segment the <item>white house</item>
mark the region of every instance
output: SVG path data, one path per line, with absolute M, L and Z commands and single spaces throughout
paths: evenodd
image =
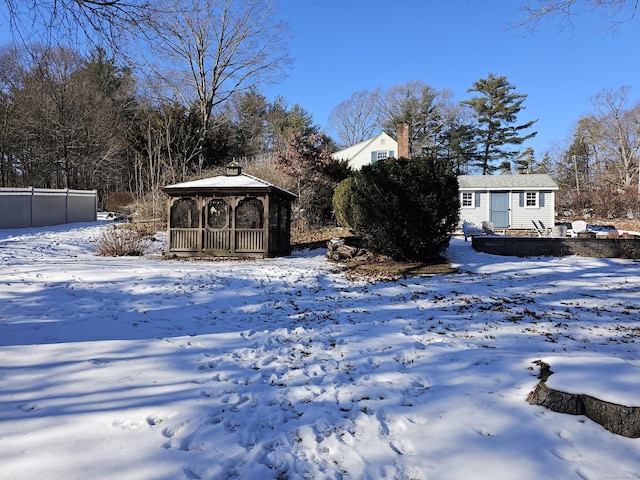
M 555 191 L 559 190 L 556 183 L 548 174 L 523 174 L 521 175 L 485 175 L 481 176 L 463 175 L 458 177 L 460 201 L 460 221 L 481 225 L 483 221 L 491 221 L 495 229 L 532 229 L 534 221 L 543 224 L 547 229 L 553 227 L 555 220 Z
M 352 170 L 359 170 L 365 165 L 369 165 L 379 160 L 387 158 L 396 157 L 398 150 L 398 142 L 386 133 L 380 133 L 379 135 L 339 151 L 332 154 L 332 158 L 336 160 L 347 161 Z
M 535 221 L 538 226 L 548 229 L 553 228 L 555 221 L 555 192 L 559 189 L 556 183 L 548 174 L 524 174 L 520 175 L 462 175 L 458 177 L 460 201 L 460 226 L 465 222 L 479 226 L 486 221 L 491 222 L 496 229 L 532 229 Z M 384 133 L 332 154 L 332 158 L 347 161 L 353 170 L 358 170 L 365 166 L 385 158 L 409 156 L 407 124 L 400 124 L 397 131 L 398 141 Z

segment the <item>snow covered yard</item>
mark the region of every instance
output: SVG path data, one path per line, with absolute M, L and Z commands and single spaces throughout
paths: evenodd
M 537 380 L 536 359 L 584 357 L 633 370 L 640 368 L 640 262 L 627 260 L 576 258 L 518 259 L 479 254 L 462 240 L 454 239 L 447 254 L 462 273 L 371 284 L 350 282 L 316 250 L 286 258 L 239 262 L 161 260 L 156 254 L 141 258 L 105 258 L 96 256 L 93 242 L 104 225 L 98 223 L 0 232 L 0 478 L 5 479 L 346 479 L 541 479 L 640 479 L 640 440 L 617 436 L 585 418 L 559 414 L 525 403 Z M 626 398 L 640 397 L 640 375 L 626 383 Z M 608 392 L 608 377 L 595 383 Z

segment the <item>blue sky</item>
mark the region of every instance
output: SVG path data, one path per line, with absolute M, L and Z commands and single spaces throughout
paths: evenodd
M 508 27 L 522 17 L 523 0 L 401 0 L 394 2 L 375 0 L 325 0 L 318 2 L 303 0 L 281 0 L 281 17 L 289 23 L 294 35 L 291 51 L 294 62 L 287 79 L 262 91 L 271 99 L 278 94 L 287 98 L 291 104 L 298 103 L 313 115 L 315 122 L 329 133 L 327 121 L 330 112 L 338 104 L 360 90 L 374 90 L 378 85 L 384 89 L 413 80 L 421 80 L 435 88 L 452 90 L 457 101 L 469 98 L 467 91 L 475 81 L 492 73 L 506 76 L 519 93 L 529 95 L 518 119 L 523 122 L 538 118 L 538 135 L 525 146 L 532 146 L 539 158 L 555 144 L 564 142 L 571 134 L 579 117 L 594 111 L 589 100 L 603 88 L 632 87 L 630 94 L 632 102 L 640 101 L 640 69 L 636 49 L 640 42 L 640 20 L 623 24 L 616 35 L 604 32 L 607 20 L 592 12 L 584 12 L 573 18 L 574 28 L 562 30 L 557 20 L 550 19 L 540 24 L 536 36 Z
M 374 89 L 379 86 L 384 89 L 413 80 L 421 80 L 435 88 L 452 90 L 457 101 L 469 98 L 468 90 L 475 81 L 492 73 L 506 76 L 519 93 L 529 95 L 518 120 L 524 122 L 537 118 L 538 135 L 526 145 L 534 148 L 538 157 L 569 138 L 578 119 L 593 111 L 589 99 L 603 88 L 617 88 L 628 84 L 632 103 L 640 101 L 640 67 L 636 49 L 640 42 L 640 18 L 622 25 L 617 34 L 603 32 L 608 20 L 593 12 L 583 11 L 572 18 L 574 29 L 561 29 L 557 20 L 549 19 L 540 24 L 536 35 L 508 26 L 522 18 L 521 6 L 528 0 L 398 0 L 394 2 L 379 0 L 280 0 L 281 18 L 288 22 L 294 36 L 290 44 L 291 55 L 294 61 L 286 79 L 261 90 L 271 100 L 282 94 L 291 104 L 298 103 L 312 114 L 315 122 L 331 135 L 327 120 L 332 109 L 357 91 Z M 10 34 L 6 20 L 3 16 L 0 20 L 0 43 L 10 42 Z

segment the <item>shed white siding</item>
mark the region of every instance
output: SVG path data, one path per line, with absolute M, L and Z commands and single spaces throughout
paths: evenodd
M 554 226 L 555 220 L 555 192 L 558 188 L 556 183 L 547 175 L 501 175 L 497 176 L 459 176 L 460 207 L 460 224 L 466 221 L 478 225 L 485 221 L 492 221 L 491 196 L 508 193 L 508 225 L 499 228 L 520 229 L 533 229 L 533 221 L 543 223 L 545 227 L 550 228 Z
M 482 222 L 488 219 L 489 213 L 489 196 L 487 191 L 464 191 L 471 195 L 471 206 L 467 207 L 463 206 L 463 192 L 460 190 L 460 203 L 461 207 L 460 214 L 460 222 L 466 221 L 480 226 Z
M 511 228 L 516 229 L 531 229 L 534 221 L 538 222 L 542 221 L 545 227 L 550 228 L 554 226 L 555 218 L 555 196 L 553 191 L 540 191 L 534 192 L 537 196 L 537 202 L 536 206 L 527 206 L 522 204 L 522 196 L 526 195 L 525 191 L 511 193 Z

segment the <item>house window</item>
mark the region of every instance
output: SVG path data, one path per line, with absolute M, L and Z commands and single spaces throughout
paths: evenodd
M 525 206 L 528 207 L 537 207 L 537 192 L 526 192 L 525 202 Z
M 376 160 L 382 160 L 388 158 L 388 151 L 377 151 L 376 154 Z
M 463 192 L 462 195 L 462 207 L 473 207 L 473 193 L 471 192 Z

